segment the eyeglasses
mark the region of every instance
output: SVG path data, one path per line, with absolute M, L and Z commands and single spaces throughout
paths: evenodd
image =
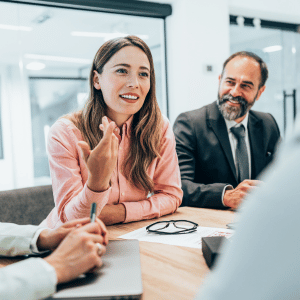
M 147 232 L 151 233 L 164 234 L 182 234 L 191 233 L 197 230 L 197 228 L 198 224 L 191 221 L 185 220 L 171 220 L 167 221 L 159 221 L 152 224 L 146 227 Z

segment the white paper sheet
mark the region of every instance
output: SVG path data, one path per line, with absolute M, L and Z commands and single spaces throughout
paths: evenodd
M 166 235 L 162 235 L 153 233 L 149 233 L 146 231 L 146 227 L 144 227 L 121 236 L 118 238 L 129 239 L 137 239 L 140 241 L 144 241 L 171 245 L 182 246 L 201 249 L 202 245 L 201 238 L 209 236 L 224 236 L 228 239 L 233 234 L 233 230 L 229 229 L 220 228 L 202 227 L 198 226 L 196 231 L 192 233 L 184 234 Z

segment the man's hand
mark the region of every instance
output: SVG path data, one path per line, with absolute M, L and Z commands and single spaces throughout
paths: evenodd
M 124 205 L 122 204 L 119 204 L 115 205 L 105 205 L 101 212 L 99 217 L 103 222 L 106 225 L 110 225 L 118 223 L 121 223 L 125 221 L 126 214 L 126 210 Z
M 37 246 L 39 251 L 48 250 L 55 250 L 62 241 L 70 232 L 76 228 L 83 226 L 88 223 L 90 223 L 90 218 L 83 218 L 81 219 L 73 220 L 66 223 L 54 230 L 48 229 L 43 230 L 40 234 L 37 241 Z M 102 240 L 101 244 L 106 245 L 108 244 L 108 233 L 106 228 L 102 221 L 98 219 L 95 219 L 100 229 L 101 233 Z
M 225 206 L 235 209 L 237 208 L 248 193 L 258 185 L 258 184 L 262 182 L 258 180 L 245 180 L 239 184 L 235 189 L 230 190 L 226 190 L 224 194 L 223 201 Z
M 96 222 L 87 224 L 72 230 L 60 244 L 56 250 L 52 254 L 45 258 L 48 263 L 53 266 L 56 272 L 58 283 L 67 282 L 78 277 L 79 275 L 98 268 L 102 266 L 102 260 L 98 253 L 99 249 L 97 243 L 103 244 L 102 227 L 98 221 Z M 104 254 L 105 250 L 101 252 Z

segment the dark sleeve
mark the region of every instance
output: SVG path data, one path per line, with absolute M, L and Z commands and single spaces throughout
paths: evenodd
M 187 206 L 207 208 L 225 209 L 226 208 L 222 203 L 222 196 L 226 183 L 216 183 L 206 184 L 199 182 L 197 182 L 196 177 L 200 178 L 205 176 L 205 174 L 201 174 L 201 167 L 202 157 L 198 157 L 201 152 L 200 149 L 197 149 L 198 141 L 197 139 L 201 139 L 202 137 L 196 135 L 194 128 L 194 123 L 190 116 L 186 113 L 179 115 L 174 124 L 173 128 L 176 140 L 176 149 L 178 157 L 182 183 L 183 197 L 182 206 Z M 206 150 L 210 152 L 210 149 Z
M 266 152 L 267 156 L 266 159 L 265 164 L 260 171 L 256 173 L 255 179 L 261 180 L 261 178 L 274 162 L 276 160 L 278 149 L 280 145 L 282 140 L 281 141 L 280 131 L 277 123 L 275 119 L 272 114 L 268 113 L 264 113 L 264 132 L 265 130 L 264 139 L 267 141 L 266 146 Z
M 274 149 L 274 153 L 276 153 L 281 142 L 282 141 L 279 128 L 277 123 L 273 115 L 271 114 L 269 114 L 270 117 L 274 124 L 274 130 L 272 131 L 274 135 L 275 145 Z

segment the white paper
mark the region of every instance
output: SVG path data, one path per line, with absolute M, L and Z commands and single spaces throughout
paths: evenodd
M 202 245 L 201 238 L 211 236 L 224 236 L 228 239 L 233 234 L 233 230 L 221 228 L 203 227 L 198 226 L 196 232 L 184 234 L 164 235 L 153 233 L 149 233 L 146 231 L 146 227 L 141 228 L 121 236 L 118 238 L 129 239 L 137 239 L 140 241 L 144 241 L 171 245 L 182 246 L 201 249 Z

